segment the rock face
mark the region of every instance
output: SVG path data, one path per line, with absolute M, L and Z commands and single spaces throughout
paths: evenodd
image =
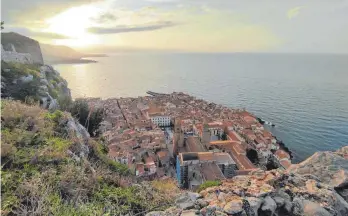
M 292 165 L 288 170 L 290 172 L 296 173 L 301 175 L 310 176 L 319 180 L 323 183 L 333 188 L 348 202 L 348 146 L 345 146 L 335 152 L 318 152 L 313 155 L 306 160 L 299 164 Z
M 1 33 L 1 37 L 2 37 L 1 41 L 2 47 L 1 57 L 3 61 L 10 62 L 29 63 L 29 64 L 33 63 L 38 64 L 44 64 L 44 63 L 39 43 L 35 40 L 13 32 L 8 33 Z
M 22 101 L 27 100 L 29 96 L 36 101 L 40 101 L 41 106 L 46 109 L 55 110 L 59 108 L 64 103 L 68 103 L 71 99 L 71 95 L 70 90 L 67 85 L 67 81 L 63 79 L 60 75 L 52 66 L 46 65 L 41 66 L 35 65 L 20 64 L 11 62 L 1 62 L 2 81 L 1 86 L 2 97 L 8 97 Z
M 222 185 L 214 187 L 208 188 L 200 192 L 201 197 L 199 197 L 194 201 L 188 198 L 191 208 L 198 210 L 200 215 L 206 216 L 211 215 L 236 215 L 259 216 L 273 215 L 274 216 L 301 216 L 305 215 L 312 216 L 344 216 L 348 215 L 348 205 L 346 197 L 339 195 L 343 190 L 347 196 L 347 181 L 348 159 L 347 155 L 348 147 L 344 147 L 336 152 L 325 152 L 317 153 L 302 163 L 294 165 L 287 170 L 281 170 L 263 171 L 259 170 L 252 172 L 247 176 L 239 176 L 223 181 Z M 187 203 L 182 203 L 178 206 L 183 206 Z
M 313 155 L 306 160 L 299 164 L 292 165 L 287 171 L 295 173 L 302 175 L 312 175 L 318 178 L 322 182 L 330 186 L 339 188 L 348 185 L 348 146 L 346 146 L 335 152 L 318 152 Z

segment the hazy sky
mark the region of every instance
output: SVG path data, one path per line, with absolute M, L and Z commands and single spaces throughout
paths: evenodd
M 121 46 L 125 47 L 212 52 L 251 52 L 348 53 L 348 0 L 220 0 L 74 0 L 1 0 L 1 19 L 5 21 L 5 30 L 18 32 L 34 38 L 42 42 L 47 43 L 67 45 L 78 48 L 92 47 L 101 45 L 107 47 Z

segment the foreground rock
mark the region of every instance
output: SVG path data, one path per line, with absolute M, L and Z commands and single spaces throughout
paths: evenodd
M 292 165 L 288 170 L 289 173 L 296 173 L 300 175 L 306 176 L 308 178 L 314 178 L 334 189 L 348 202 L 348 146 L 345 146 L 335 152 L 318 152 L 313 155 L 306 160 L 299 164 Z
M 306 215 L 315 216 L 344 216 L 348 215 L 348 204 L 344 197 L 337 192 L 346 191 L 348 163 L 347 157 L 348 147 L 345 147 L 336 152 L 325 152 L 317 153 L 305 161 L 297 165 L 292 166 L 289 170 L 279 170 L 265 171 L 259 170 L 252 172 L 247 176 L 237 176 L 232 179 L 223 181 L 222 185 L 208 188 L 200 192 L 201 197 L 195 195 L 196 199 L 190 199 L 189 195 L 184 195 L 178 200 L 177 207 L 182 209 L 193 208 L 187 215 L 193 215 L 194 209 L 196 210 L 196 215 L 239 215 L 256 216 L 277 215 L 281 216 L 285 215 L 298 216 Z

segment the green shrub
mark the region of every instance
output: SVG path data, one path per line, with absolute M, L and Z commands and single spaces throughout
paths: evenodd
M 59 95 L 59 92 L 55 89 L 49 87 L 48 90 L 48 92 L 52 98 L 57 99 Z
M 207 181 L 200 185 L 198 189 L 198 193 L 199 192 L 206 189 L 207 188 L 215 186 L 217 186 L 221 185 L 221 181 L 217 180 L 215 181 Z
M 94 109 L 88 105 L 87 101 L 83 99 L 76 99 L 72 104 L 70 110 L 71 114 L 76 118 L 78 119 L 80 124 L 86 127 L 89 133 L 92 137 L 95 137 L 99 135 L 98 129 L 104 117 L 104 109 L 100 108 Z

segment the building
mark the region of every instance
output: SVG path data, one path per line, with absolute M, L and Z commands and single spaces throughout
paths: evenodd
M 160 115 L 153 115 L 155 116 L 150 116 L 151 121 L 155 124 L 161 127 L 167 127 L 171 125 L 171 120 L 170 116 Z
M 228 141 L 216 141 L 210 142 L 209 150 L 217 149 L 225 152 L 228 153 L 235 162 L 238 169 L 238 170 L 243 171 L 247 174 L 249 172 L 256 169 L 256 168 L 246 156 L 246 152 L 242 145 L 238 143 L 240 142 L 227 140 Z
M 165 114 L 164 109 L 159 107 L 153 106 L 149 106 L 149 108 L 146 112 L 146 117 L 151 120 L 151 122 L 157 125 L 158 126 L 163 127 L 167 127 L 171 125 L 171 117 Z
M 274 161 L 276 165 L 284 169 L 286 169 L 291 166 L 291 159 L 289 154 L 285 151 L 281 149 L 280 149 L 276 151 L 273 158 L 274 158 Z
M 200 185 L 206 181 L 217 180 L 221 180 L 226 178 L 230 178 L 235 176 L 236 164 L 230 156 L 229 154 L 225 153 L 201 152 L 188 152 L 186 153 L 180 153 L 177 157 L 176 165 L 177 177 L 178 182 L 180 187 L 188 189 L 196 189 Z

